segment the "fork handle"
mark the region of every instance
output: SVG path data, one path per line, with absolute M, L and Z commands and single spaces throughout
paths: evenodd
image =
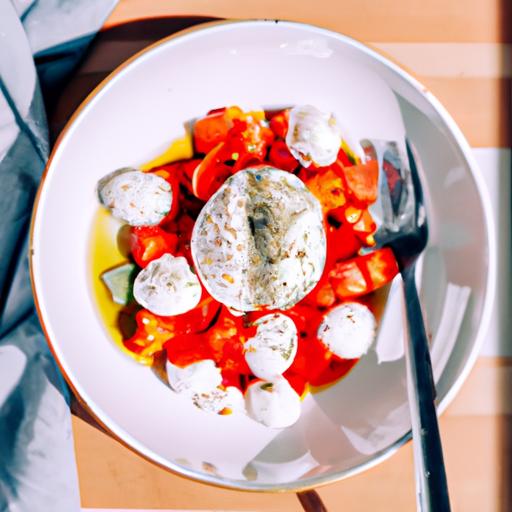
M 422 512 L 450 512 L 450 506 L 444 462 L 436 410 L 434 401 L 436 394 L 427 339 L 415 279 L 415 263 L 409 265 L 401 271 L 404 287 L 405 304 L 408 334 L 406 344 L 406 359 L 407 371 L 409 379 L 408 388 L 413 437 L 413 444 L 416 474 L 418 509 Z

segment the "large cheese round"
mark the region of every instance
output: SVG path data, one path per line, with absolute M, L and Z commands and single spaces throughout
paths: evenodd
M 260 166 L 241 171 L 229 178 L 204 206 L 195 224 L 192 236 L 192 255 L 199 275 L 204 285 L 212 296 L 229 307 L 241 311 L 250 311 L 263 308 L 274 309 L 288 309 L 301 300 L 318 283 L 323 271 L 326 254 L 326 239 L 323 225 L 321 207 L 318 201 L 295 175 L 269 166 Z

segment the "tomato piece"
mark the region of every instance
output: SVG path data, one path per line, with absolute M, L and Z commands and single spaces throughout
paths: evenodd
M 285 312 L 293 320 L 297 328 L 297 330 L 301 338 L 304 338 L 311 335 L 316 336 L 316 330 L 321 321 L 321 316 L 315 308 L 301 302 Z
M 266 158 L 269 147 L 274 139 L 274 134 L 265 124 L 264 120 L 258 119 L 248 114 L 244 120 L 234 120 L 234 124 L 227 137 L 227 145 L 229 148 L 229 158 L 235 160 L 234 172 L 247 167 L 250 162 L 263 162 Z
M 178 206 L 181 207 L 184 199 L 183 194 L 180 194 L 180 185 L 184 187 L 192 195 L 192 182 L 193 174 L 197 166 L 201 163 L 203 159 L 194 158 L 187 160 L 181 160 L 154 168 L 149 171 L 162 177 L 171 184 L 173 192 L 173 202 L 171 210 L 162 223 L 166 223 L 175 218 L 179 212 Z
M 178 238 L 176 234 L 168 233 L 158 226 L 140 226 L 138 227 L 132 227 L 130 231 L 130 251 L 137 265 L 143 268 L 150 262 L 160 257 L 166 253 L 175 254 L 178 243 Z
M 323 277 L 306 297 L 306 302 L 313 305 L 323 307 L 329 307 L 333 305 L 336 301 L 336 295 L 328 277 Z
M 327 270 L 338 261 L 347 259 L 356 256 L 362 246 L 361 242 L 354 232 L 353 227 L 345 223 L 339 224 L 335 219 L 331 219 L 328 215 L 327 221 L 326 232 L 327 251 L 326 266 Z
M 135 332 L 130 338 L 123 340 L 123 344 L 129 351 L 138 356 L 139 361 L 148 364 L 152 363 L 154 355 L 162 350 L 164 343 L 174 335 L 174 330 L 161 327 L 157 316 L 144 309 L 140 309 L 136 314 L 135 318 L 137 327 Z
M 321 203 L 323 211 L 327 212 L 333 209 L 339 208 L 345 205 L 346 200 L 343 181 L 341 177 L 331 169 L 327 169 L 320 172 L 315 173 L 312 178 L 308 179 L 305 183 L 308 188 L 311 192 Z
M 195 221 L 187 214 L 182 214 L 174 221 L 166 225 L 165 229 L 169 232 L 176 234 L 178 237 L 178 245 L 175 256 L 185 256 L 191 266 L 193 262 L 191 255 L 191 237 Z
M 179 335 L 175 336 L 166 342 L 164 347 L 167 353 L 167 357 L 170 362 L 178 366 L 183 367 L 196 362 L 206 359 L 212 359 L 212 351 L 204 336 L 197 334 L 189 334 L 185 335 Z
M 124 347 L 134 355 L 137 361 L 143 364 L 150 365 L 153 363 L 155 355 L 162 351 L 163 347 L 163 343 L 167 340 L 161 340 L 159 339 L 151 341 L 143 337 L 138 337 L 134 336 L 128 339 L 122 341 Z
M 358 264 L 357 257 L 337 264 L 329 273 L 330 281 L 337 296 L 342 299 L 350 298 L 359 296 L 369 292 L 368 285 L 364 275 Z
M 348 167 L 354 165 L 354 163 L 349 157 L 345 151 L 341 148 L 340 149 L 337 158 L 341 163 L 344 167 Z
M 207 201 L 220 187 L 224 182 L 232 173 L 232 169 L 224 163 L 226 156 L 226 147 L 224 142 L 221 142 L 211 150 L 195 169 L 193 174 L 192 183 L 192 189 L 195 196 L 202 200 Z
M 291 172 L 295 170 L 298 167 L 299 163 L 293 156 L 289 150 L 287 145 L 285 141 L 278 139 L 273 142 L 269 154 L 269 160 L 273 165 L 279 169 Z
M 289 110 L 285 110 L 273 115 L 270 120 L 270 129 L 275 133 L 276 137 L 285 138 L 288 130 L 289 118 Z
M 359 237 L 361 241 L 366 243 L 369 236 L 375 233 L 377 226 L 371 215 L 368 210 L 363 210 L 359 219 L 353 226 L 353 230 L 355 234 Z
M 250 370 L 245 360 L 244 353 L 244 342 L 246 338 L 244 335 L 243 318 L 239 317 L 233 317 L 226 308 L 223 308 L 217 321 L 213 327 L 208 333 L 207 339 L 212 351 L 212 357 L 223 371 L 232 372 L 240 374 L 251 374 Z
M 299 396 L 303 396 L 307 390 L 308 386 L 308 382 L 306 378 L 302 375 L 295 373 L 289 369 L 282 375 L 286 378 L 290 385 L 296 392 Z
M 194 146 L 197 152 L 202 153 L 207 153 L 220 143 L 225 141 L 229 131 L 233 125 L 233 120 L 244 115 L 242 110 L 237 107 L 230 107 L 212 110 L 204 117 L 195 122 L 193 130 L 193 134 Z
M 372 291 L 381 287 L 393 280 L 394 277 L 398 274 L 399 270 L 397 262 L 393 252 L 390 248 L 382 248 L 364 256 L 370 285 Z
M 353 200 L 366 207 L 376 201 L 378 190 L 378 178 L 379 172 L 377 160 L 371 160 L 365 163 L 347 166 L 343 165 L 341 161 L 338 160 L 332 167 L 336 173 L 337 173 L 343 178 L 347 193 Z
M 196 158 L 195 159 L 191 159 L 183 162 L 182 161 L 181 166 L 183 173 L 183 175 L 186 179 L 186 181 L 191 182 L 193 177 L 194 172 L 197 166 L 201 163 L 202 159 Z
M 198 333 L 207 329 L 213 321 L 221 306 L 219 303 L 203 291 L 202 301 L 192 310 L 182 314 L 168 317 L 164 317 L 156 315 L 145 309 L 139 310 L 136 314 L 137 329 L 136 334 L 139 338 L 152 335 L 155 339 L 161 337 L 166 340 L 175 335 L 181 335 Z
M 244 153 L 238 157 L 232 170 L 234 173 L 252 166 L 259 165 L 262 163 L 262 160 L 257 156 L 252 153 Z
M 193 309 L 185 313 L 171 317 L 159 317 L 159 324 L 163 327 L 170 326 L 176 333 L 183 334 L 196 333 L 201 332 L 207 329 L 213 321 L 216 315 L 220 311 L 221 304 L 215 300 L 203 291 L 203 297 L 199 304 Z
M 244 345 L 241 339 L 232 339 L 230 342 L 225 344 L 222 352 L 222 356 L 219 362 L 220 367 L 227 372 L 231 371 L 240 374 L 250 374 L 251 372 L 246 362 L 244 354 L 245 352 Z
M 337 296 L 342 299 L 354 298 L 371 292 L 381 287 L 391 281 L 398 272 L 398 266 L 392 250 L 388 248 L 383 248 L 363 256 L 359 256 L 352 259 L 337 263 L 329 273 L 329 278 L 332 285 Z
M 301 338 L 299 340 L 297 353 L 295 358 L 287 373 L 300 376 L 311 382 L 317 377 L 322 374 L 328 366 L 332 355 L 316 336 L 315 337 Z

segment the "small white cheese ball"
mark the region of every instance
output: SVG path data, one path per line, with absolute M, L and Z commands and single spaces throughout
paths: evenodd
M 220 414 L 245 413 L 245 403 L 243 394 L 239 389 L 233 386 L 229 386 L 225 389 L 218 388 L 207 392 L 199 393 L 195 394 L 192 398 L 193 403 L 199 408 L 204 411 L 216 414 Z
M 177 392 L 192 396 L 198 393 L 207 393 L 217 388 L 222 382 L 221 370 L 215 366 L 215 361 L 208 359 L 189 364 L 185 367 L 180 367 L 168 361 L 166 363 L 166 369 L 168 382 L 172 389 Z
M 276 428 L 284 428 L 293 424 L 299 419 L 301 411 L 301 402 L 299 396 L 284 377 L 280 377 L 273 381 L 256 381 L 248 387 L 245 397 L 247 411 L 249 416 L 255 420 L 269 427 Z
M 286 137 L 286 143 L 293 156 L 298 159 L 304 167 L 309 167 L 312 162 L 319 166 L 326 166 L 335 162 L 342 142 L 341 131 L 333 114 L 322 112 L 315 107 L 307 105 L 293 107 L 290 111 L 289 125 Z
M 261 309 L 288 309 L 301 300 L 318 283 L 323 271 L 326 254 L 326 240 L 320 203 L 294 174 L 268 166 L 260 166 L 239 171 L 225 182 L 201 210 L 193 230 L 191 244 L 194 263 L 204 285 L 213 297 L 230 308 L 240 311 L 251 311 Z
M 318 337 L 329 350 L 340 358 L 347 359 L 353 359 L 358 358 L 367 353 L 375 338 L 376 332 L 376 321 L 374 315 L 367 306 L 359 303 L 352 302 L 342 304 L 334 308 L 327 313 L 324 318 L 318 329 Z
M 277 379 L 280 376 L 291 366 L 297 352 L 298 340 L 296 327 L 293 321 L 285 315 L 280 313 L 276 313 L 263 316 L 254 323 L 258 328 L 254 337 L 248 339 L 245 343 L 245 359 L 249 367 L 254 375 L 259 378 L 270 381 Z
M 113 216 L 133 226 L 147 226 L 159 224 L 170 211 L 172 204 L 172 190 L 170 184 L 161 177 L 154 174 L 147 173 L 134 169 L 129 168 L 116 171 L 103 178 L 98 184 L 98 192 L 101 203 L 111 211 Z
M 141 270 L 134 281 L 133 294 L 136 301 L 145 308 L 156 315 L 167 316 L 182 314 L 192 309 L 199 303 L 202 291 L 198 278 L 192 271 L 185 257 L 175 257 L 167 253 L 159 258 L 150 262 L 145 268 Z

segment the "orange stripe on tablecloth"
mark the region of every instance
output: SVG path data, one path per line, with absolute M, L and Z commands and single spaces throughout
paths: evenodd
M 512 42 L 512 23 L 510 19 L 511 3 L 507 0 L 347 0 L 341 2 L 334 0 L 245 0 L 241 1 L 229 0 L 172 0 L 121 0 L 106 22 L 108 26 L 131 20 L 160 16 L 187 15 L 207 15 L 230 18 L 279 18 L 311 23 L 340 32 L 364 41 L 395 42 Z
M 512 45 L 496 43 L 442 43 L 438 42 L 418 43 L 381 43 L 373 42 L 368 45 L 386 55 L 413 72 L 417 76 L 470 78 L 475 77 L 487 78 L 512 77 Z
M 510 96 L 511 78 L 472 78 L 418 77 L 443 104 L 454 118 L 472 147 L 512 147 L 512 136 L 510 124 L 511 102 Z

